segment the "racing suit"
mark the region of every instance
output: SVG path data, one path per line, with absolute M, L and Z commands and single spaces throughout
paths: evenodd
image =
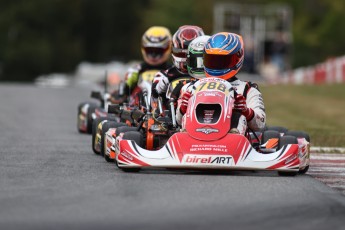
M 142 73 L 147 72 L 148 74 L 146 77 L 151 79 L 151 81 L 153 80 L 154 76 L 157 72 L 157 71 L 164 70 L 170 67 L 171 66 L 170 64 L 166 62 L 161 65 L 157 66 L 153 66 L 148 64 L 144 62 L 141 63 L 136 65 L 132 67 L 130 67 L 126 74 L 126 78 L 125 76 L 126 81 L 120 84 L 118 95 L 122 98 L 124 98 L 128 97 L 133 90 L 137 85 L 140 77 Z
M 238 127 L 230 127 L 233 128 L 237 128 L 240 134 L 244 135 L 248 127 L 254 131 L 260 131 L 264 130 L 266 117 L 264 104 L 262 96 L 258 88 L 257 84 L 240 80 L 235 76 L 228 80 L 232 85 L 237 93 L 243 95 L 246 99 L 247 107 L 252 109 L 254 113 L 250 120 L 247 120 L 246 117 L 240 114 L 237 118 L 238 120 L 230 122 Z M 178 101 L 178 105 L 176 113 L 176 118 L 177 121 L 181 126 L 183 115 L 180 110 L 181 102 L 181 96 Z M 183 95 L 188 89 L 193 95 L 194 91 L 194 87 L 193 86 L 194 82 L 191 82 L 182 87 L 180 95 Z M 235 112 L 232 116 L 234 117 Z
M 181 88 L 186 84 L 192 81 L 195 81 L 195 79 L 191 77 L 188 73 L 183 73 L 178 70 L 175 66 L 174 66 L 166 70 L 158 72 L 155 76 L 153 82 L 151 91 L 151 95 L 155 98 L 162 97 L 164 106 L 168 107 L 167 103 L 169 99 L 173 98 L 174 99 L 178 99 Z M 168 95 L 166 95 L 168 90 L 171 90 Z M 176 104 L 175 107 L 176 109 Z

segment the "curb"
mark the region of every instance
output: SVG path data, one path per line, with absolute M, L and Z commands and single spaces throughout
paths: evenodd
M 314 153 L 345 153 L 345 148 L 343 147 L 321 147 L 315 146 L 317 147 L 310 147 L 310 151 Z

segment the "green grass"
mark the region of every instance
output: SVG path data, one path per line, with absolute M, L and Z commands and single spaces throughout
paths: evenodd
M 304 85 L 299 86 L 291 85 L 260 86 L 260 89 L 263 95 L 266 109 L 267 125 L 277 125 L 286 127 L 292 130 L 302 130 L 308 132 L 311 138 L 311 142 L 313 146 L 332 146 L 345 147 L 345 84 L 334 84 L 332 85 L 316 85 L 318 86 Z

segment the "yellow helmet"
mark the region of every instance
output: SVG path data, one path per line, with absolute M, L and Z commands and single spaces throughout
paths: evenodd
M 167 61 L 169 59 L 171 52 L 171 34 L 168 28 L 160 26 L 154 26 L 150 28 L 143 34 L 142 38 L 142 42 L 141 49 L 144 60 L 149 64 L 155 66 L 160 65 Z

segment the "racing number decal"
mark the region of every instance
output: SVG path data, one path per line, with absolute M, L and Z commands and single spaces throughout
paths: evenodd
M 146 71 L 141 74 L 141 78 L 143 81 L 152 82 L 155 76 L 155 74 L 160 70 L 149 70 L 147 71 Z
M 173 89 L 178 85 L 176 84 L 180 84 L 178 83 L 185 81 L 186 83 L 190 82 L 191 78 L 179 78 L 171 82 L 171 85 Z
M 201 84 L 197 89 L 197 91 L 200 91 L 204 89 L 209 90 L 220 90 L 218 91 L 225 92 L 226 90 L 226 86 L 223 84 L 219 82 L 205 82 Z

